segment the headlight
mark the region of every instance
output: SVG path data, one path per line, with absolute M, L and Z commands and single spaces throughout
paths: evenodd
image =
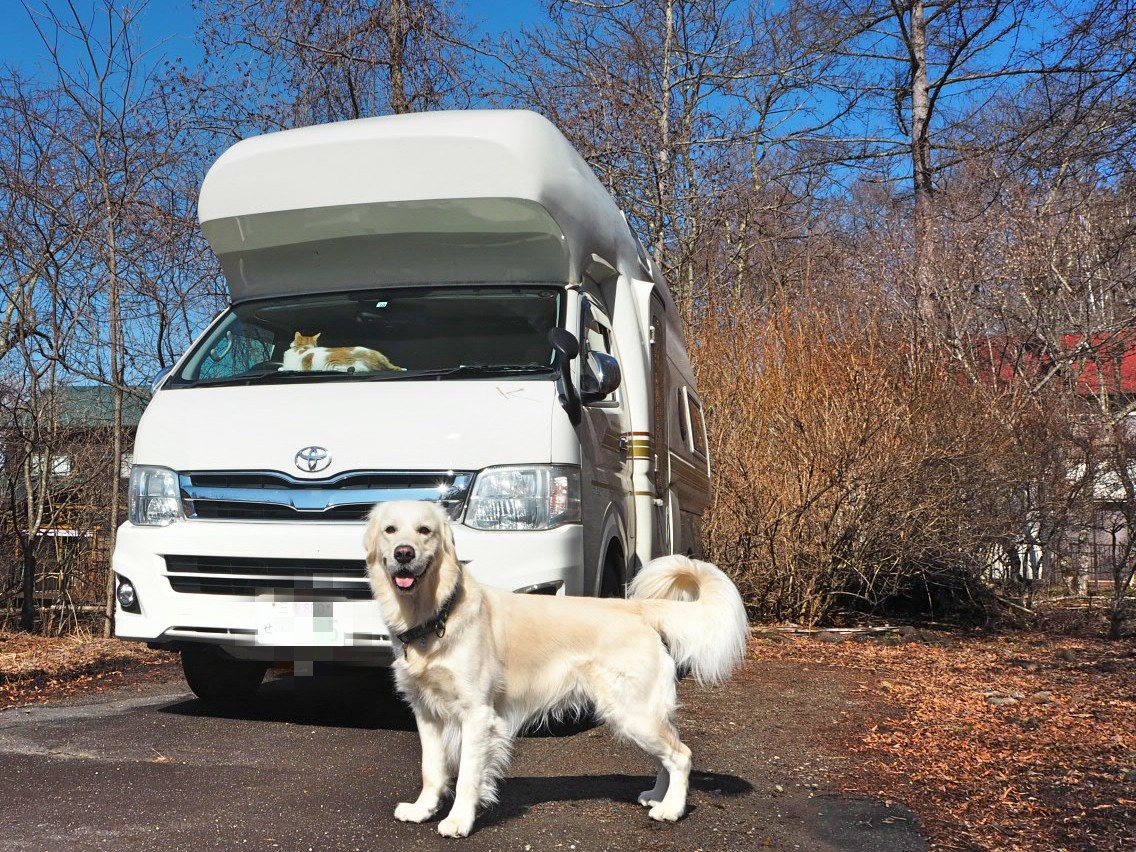
M 542 530 L 580 521 L 580 488 L 579 469 L 571 466 L 489 467 L 477 475 L 466 510 L 465 524 L 476 529 L 487 530 Z
M 129 520 L 136 525 L 167 526 L 182 517 L 178 478 L 175 472 L 167 468 L 136 465 L 131 469 L 129 489 Z

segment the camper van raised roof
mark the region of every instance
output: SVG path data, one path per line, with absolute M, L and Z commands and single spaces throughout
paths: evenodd
M 631 277 L 651 278 L 637 240 L 631 234 L 619 209 L 585 162 L 552 124 L 533 112 L 513 110 L 476 110 L 388 116 L 298 129 L 251 138 L 234 145 L 208 171 L 200 193 L 199 214 L 203 230 L 222 262 L 234 302 L 289 293 L 358 289 L 377 285 L 452 282 L 579 282 L 595 256 Z

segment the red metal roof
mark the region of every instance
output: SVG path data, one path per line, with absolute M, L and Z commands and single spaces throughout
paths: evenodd
M 1040 379 L 1057 364 L 1061 365 L 1061 377 L 1067 381 L 1075 378 L 1078 393 L 1097 395 L 1104 389 L 1108 394 L 1136 395 L 1136 330 L 1088 335 L 1076 333 L 1060 335 L 1059 348 L 1055 353 L 1051 348 L 1007 337 L 987 339 L 982 348 L 984 356 L 989 358 L 1000 380 L 1012 383 L 1024 376 Z

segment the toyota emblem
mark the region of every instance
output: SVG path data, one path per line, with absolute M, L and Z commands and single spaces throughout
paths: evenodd
M 295 457 L 295 466 L 303 472 L 313 473 L 325 470 L 331 464 L 331 457 L 326 448 L 319 446 L 307 446 L 298 451 Z

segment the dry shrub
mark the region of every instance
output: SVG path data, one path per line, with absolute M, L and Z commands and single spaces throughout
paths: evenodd
M 872 609 L 906 595 L 925 600 L 934 588 L 949 586 L 964 595 L 977 586 L 972 582 L 1018 522 L 1012 494 L 1025 464 L 999 397 L 970 383 L 941 356 L 913 352 L 875 320 L 839 325 L 817 311 L 786 311 L 776 316 L 750 316 L 732 309 L 704 319 L 695 330 L 693 351 L 711 422 L 715 493 L 705 531 L 711 556 L 732 571 L 756 616 L 815 624 L 844 609 Z

